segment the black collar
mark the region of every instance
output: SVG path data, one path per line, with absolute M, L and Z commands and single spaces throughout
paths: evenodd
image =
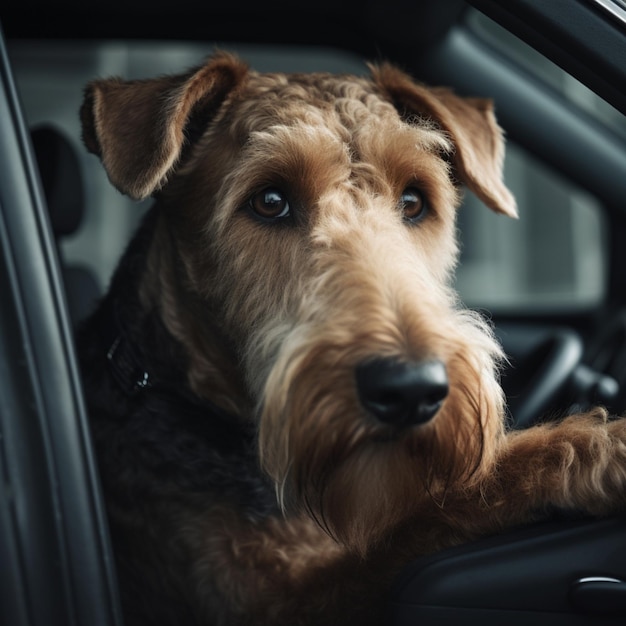
M 109 345 L 106 356 L 110 371 L 115 381 L 118 385 L 126 394 L 133 395 L 139 392 L 148 390 L 153 387 L 156 382 L 153 375 L 143 366 L 139 357 L 131 342 L 125 336 L 122 331 L 115 333 L 112 341 Z
M 164 369 L 144 358 L 123 324 L 116 306 L 110 306 L 103 320 L 105 326 L 101 327 L 104 337 L 108 368 L 116 385 L 125 395 L 148 405 L 155 403 L 166 403 L 177 413 L 195 424 L 194 428 L 201 424 L 203 430 L 207 430 L 224 441 L 239 442 L 250 441 L 254 434 L 254 426 L 240 416 L 229 412 L 207 400 L 199 397 L 190 390 L 181 372 L 174 369 Z M 173 341 L 163 326 L 164 341 Z

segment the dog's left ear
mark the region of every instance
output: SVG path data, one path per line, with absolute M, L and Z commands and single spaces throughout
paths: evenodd
M 432 119 L 446 132 L 454 143 L 455 151 L 451 156 L 457 177 L 489 207 L 495 211 L 513 217 L 517 216 L 516 200 L 503 182 L 504 142 L 503 134 L 495 119 L 492 102 L 485 99 L 459 97 L 446 88 L 430 88 L 416 83 L 406 74 L 389 63 L 371 68 L 374 81 L 403 113 L 419 115 Z
M 122 192 L 136 199 L 144 199 L 162 187 L 180 159 L 185 144 L 198 134 L 195 127 L 199 121 L 205 125 L 229 93 L 242 82 L 248 70 L 247 65 L 228 53 L 217 53 L 203 66 L 183 75 L 164 76 L 150 80 L 125 81 L 117 78 L 94 81 L 87 85 L 81 110 L 82 136 L 87 149 L 100 157 L 112 183 Z

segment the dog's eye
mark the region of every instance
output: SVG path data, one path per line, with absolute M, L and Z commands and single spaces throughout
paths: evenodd
M 407 187 L 403 192 L 400 199 L 400 208 L 403 214 L 404 219 L 410 222 L 415 222 L 423 217 L 427 209 L 427 203 L 421 191 L 414 187 Z
M 274 188 L 266 188 L 252 196 L 250 200 L 250 206 L 253 211 L 262 218 L 270 219 L 284 218 L 290 216 L 290 205 L 284 193 L 278 189 Z

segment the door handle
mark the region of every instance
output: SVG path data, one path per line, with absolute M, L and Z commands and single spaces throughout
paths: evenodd
M 626 582 L 612 577 L 593 576 L 579 579 L 570 586 L 569 599 L 573 606 L 580 611 L 587 613 L 605 614 L 610 613 L 626 613 Z

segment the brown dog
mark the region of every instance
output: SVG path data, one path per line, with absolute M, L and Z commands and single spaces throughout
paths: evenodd
M 114 186 L 134 198 L 157 198 L 121 263 L 107 296 L 81 336 L 81 358 L 128 624 L 380 624 L 388 584 L 410 558 L 540 517 L 549 507 L 572 507 L 601 515 L 626 503 L 626 421 L 608 421 L 602 409 L 517 433 L 505 432 L 503 396 L 496 377 L 501 352 L 484 320 L 461 307 L 449 282 L 458 257 L 454 222 L 462 182 L 495 211 L 514 216 L 516 204 L 501 180 L 503 141 L 488 101 L 459 98 L 446 89 L 426 89 L 389 64 L 371 68 L 371 76 L 257 74 L 229 54 L 220 53 L 190 73 L 144 81 L 102 80 L 88 85 L 82 113 L 84 144 L 100 158 Z

